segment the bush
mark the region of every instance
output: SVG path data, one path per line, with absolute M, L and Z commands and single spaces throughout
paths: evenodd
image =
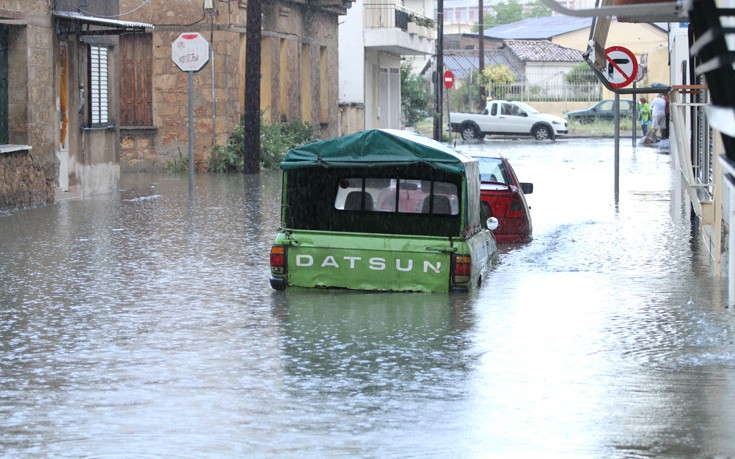
M 277 169 L 288 149 L 318 140 L 315 129 L 310 125 L 299 121 L 271 124 L 264 123 L 261 116 L 261 146 L 260 167 L 267 169 Z M 207 164 L 207 171 L 220 173 L 233 172 L 242 172 L 244 168 L 244 162 L 242 154 L 244 139 L 244 127 L 241 121 L 231 135 L 226 146 L 215 146 Z
M 429 81 L 422 77 L 412 74 L 411 69 L 411 63 L 405 60 L 401 65 L 400 71 L 401 83 L 401 101 L 404 123 L 408 126 L 415 126 L 417 122 L 429 116 L 433 112 L 432 95 Z

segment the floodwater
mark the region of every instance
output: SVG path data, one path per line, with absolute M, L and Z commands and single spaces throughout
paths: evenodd
M 499 264 L 479 289 L 468 294 L 377 294 L 269 289 L 268 254 L 279 220 L 280 174 L 272 171 L 256 177 L 197 175 L 195 195 L 189 196 L 187 175 L 124 175 L 119 193 L 0 214 L 0 456 L 23 457 L 396 457 L 534 458 L 729 457 L 735 455 L 735 321 L 723 281 L 713 276 L 707 254 L 690 222 L 688 207 L 667 153 L 621 143 L 620 198 L 613 193 L 613 141 L 565 139 L 555 142 L 489 141 L 466 148 L 498 150 L 510 158 L 521 180 L 535 183 L 529 199 L 534 221 L 534 241 L 503 248 Z

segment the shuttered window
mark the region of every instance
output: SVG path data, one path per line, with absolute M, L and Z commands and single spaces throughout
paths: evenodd
M 121 97 L 120 118 L 121 126 L 153 126 L 152 93 L 152 34 L 131 34 L 120 36 L 121 73 L 120 78 L 120 93 Z
M 89 97 L 90 111 L 90 123 L 91 127 L 107 127 L 108 121 L 108 48 L 104 46 L 90 45 L 89 49 L 90 51 L 89 61 L 90 67 L 90 93 Z
M 0 144 L 7 144 L 9 140 L 8 116 L 9 112 L 8 81 L 8 30 L 5 26 L 0 26 Z

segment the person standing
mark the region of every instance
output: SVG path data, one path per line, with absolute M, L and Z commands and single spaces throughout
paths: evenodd
M 659 93 L 654 99 L 651 104 L 651 111 L 653 119 L 653 126 L 654 134 L 659 137 L 663 137 L 664 133 L 665 123 L 665 115 L 666 103 L 661 93 Z
M 644 138 L 647 134 L 648 128 L 651 123 L 651 118 L 650 107 L 645 96 L 641 96 L 637 105 L 638 115 L 638 119 L 641 125 L 642 130 Z
M 665 101 L 665 126 L 663 136 L 664 140 L 669 138 L 670 122 L 670 97 L 667 92 L 663 97 Z

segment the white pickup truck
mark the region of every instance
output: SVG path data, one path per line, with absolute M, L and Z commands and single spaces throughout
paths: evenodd
M 463 140 L 480 140 L 486 135 L 525 135 L 532 136 L 538 140 L 554 140 L 557 136 L 569 133 L 566 119 L 556 116 L 542 113 L 527 104 L 520 102 L 500 100 L 490 101 L 485 110 L 480 114 L 452 112 L 449 119 L 451 130 L 460 133 Z

